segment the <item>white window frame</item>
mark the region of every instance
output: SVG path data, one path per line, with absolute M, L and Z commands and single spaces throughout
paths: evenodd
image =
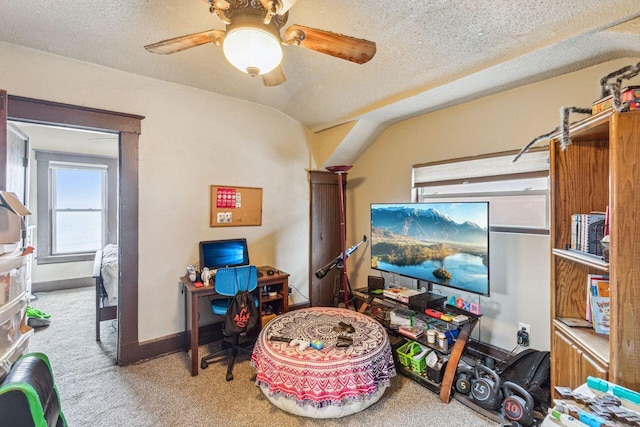
M 37 264 L 42 264 L 85 261 L 93 260 L 96 251 L 87 251 L 71 253 L 55 253 L 55 220 L 56 216 L 55 201 L 55 169 L 80 169 L 105 170 L 105 176 L 103 193 L 102 220 L 102 246 L 110 243 L 117 244 L 117 175 L 118 159 L 114 157 L 78 154 L 40 150 L 36 150 L 35 156 L 37 163 L 37 215 L 38 219 L 37 236 Z M 64 209 L 61 211 L 95 211 L 95 209 Z
M 100 238 L 100 244 L 98 249 L 104 247 L 107 233 L 107 173 L 108 169 L 106 165 L 90 164 L 83 164 L 63 162 L 49 162 L 50 180 L 51 204 L 50 208 L 51 214 L 50 222 L 51 244 L 51 255 L 55 256 L 76 255 L 86 253 L 86 251 L 66 252 L 60 252 L 55 248 L 59 247 L 57 243 L 58 229 L 57 219 L 60 212 L 99 212 L 101 217 Z M 102 175 L 100 193 L 101 191 L 101 206 L 99 209 L 89 208 L 58 208 L 57 172 L 61 170 L 72 170 L 76 171 L 83 170 L 101 172 Z
M 548 148 L 542 147 L 528 153 L 517 162 L 512 162 L 517 152 L 504 152 L 469 158 L 455 159 L 442 162 L 437 162 L 414 165 L 412 169 L 412 196 L 414 201 L 435 201 L 442 199 L 461 201 L 483 200 L 491 202 L 491 199 L 514 196 L 544 196 L 545 213 L 544 224 L 540 226 L 504 225 L 490 224 L 490 231 L 533 234 L 549 234 L 550 208 L 550 201 L 549 192 L 550 188 L 549 175 Z M 513 191 L 481 191 L 475 190 L 459 191 L 468 184 L 472 184 L 505 181 L 513 181 L 528 178 L 545 178 L 543 188 L 535 189 L 525 189 Z M 428 193 L 428 189 L 437 187 L 438 192 Z M 451 186 L 451 192 L 446 191 L 447 186 Z

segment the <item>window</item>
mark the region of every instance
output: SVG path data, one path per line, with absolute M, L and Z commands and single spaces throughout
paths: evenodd
M 450 201 L 486 200 L 490 202 L 490 231 L 538 234 L 548 234 L 549 226 L 549 187 L 548 154 L 547 150 L 539 150 L 527 154 L 514 164 L 515 153 L 502 153 L 480 158 L 456 160 L 447 162 L 417 165 L 413 167 L 413 183 L 415 200 L 427 202 L 445 198 Z
M 38 264 L 91 260 L 97 250 L 109 243 L 116 243 L 117 213 L 116 207 L 117 193 L 117 158 L 44 151 L 35 151 L 38 164 Z

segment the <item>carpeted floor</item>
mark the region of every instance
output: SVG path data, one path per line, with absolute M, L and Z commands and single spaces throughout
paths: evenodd
M 114 364 L 116 332 L 110 321 L 102 322 L 102 343 L 95 342 L 94 293 L 92 287 L 38 294 L 38 299 L 31 305 L 52 315 L 50 326 L 37 330 L 30 341 L 29 351 L 45 352 L 50 358 L 64 413 L 70 426 L 324 426 L 439 426 L 456 427 L 495 426 L 498 425 L 454 400 L 448 404 L 441 403 L 438 396 L 414 382 L 400 375 L 392 378 L 392 385 L 378 402 L 360 413 L 340 419 L 316 420 L 291 415 L 280 410 L 270 403 L 252 381 L 254 373 L 247 356 L 242 356 L 234 371 L 235 379 L 229 383 L 224 380 L 226 368 L 224 363 L 213 364 L 194 378 L 190 375 L 188 355 L 183 351 L 133 365 L 121 367 Z M 206 354 L 215 349 L 215 345 L 200 347 L 201 354 Z

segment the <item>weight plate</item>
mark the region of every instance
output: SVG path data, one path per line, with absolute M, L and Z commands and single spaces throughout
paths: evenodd
M 503 406 L 503 410 L 505 415 L 508 419 L 516 421 L 522 418 L 523 413 L 524 409 L 520 403 L 516 399 L 508 398 L 504 400 Z

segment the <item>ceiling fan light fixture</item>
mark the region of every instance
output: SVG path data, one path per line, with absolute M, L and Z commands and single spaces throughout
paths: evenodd
M 277 32 L 272 26 L 263 24 L 260 20 L 256 21 L 254 15 L 249 15 L 247 19 L 234 18 L 234 24 L 228 26 L 223 45 L 224 55 L 230 63 L 241 71 L 251 75 L 266 74 L 273 70 L 281 63 L 283 55 L 280 38 Z

